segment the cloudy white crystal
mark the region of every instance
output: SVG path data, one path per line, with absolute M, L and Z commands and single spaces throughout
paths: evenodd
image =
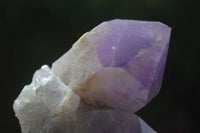
M 28 132 L 26 128 L 28 126 L 33 126 L 37 125 L 43 121 L 51 112 L 57 114 L 63 114 L 77 110 L 80 100 L 79 96 L 77 95 L 58 78 L 55 76 L 47 65 L 43 65 L 42 68 L 36 71 L 33 77 L 32 83 L 31 84 L 24 87 L 24 88 L 18 97 L 15 101 L 13 106 L 17 117 L 18 117 L 23 128 L 23 132 Z

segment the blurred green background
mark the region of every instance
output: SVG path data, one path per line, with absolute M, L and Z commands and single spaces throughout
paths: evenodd
M 18 121 L 14 116 L 12 105 L 15 98 L 17 97 L 24 85 L 30 83 L 34 71 L 44 64 L 49 65 L 69 49 L 76 40 L 84 33 L 103 21 L 109 20 L 117 18 L 126 19 L 146 20 L 155 21 L 160 21 L 172 27 L 172 32 L 169 51 L 163 83 L 160 94 L 149 104 L 137 113 L 140 116 L 159 133 L 197 133 L 199 130 L 199 105 L 200 89 L 199 85 L 200 63 L 200 46 L 199 42 L 200 28 L 200 2 L 197 0 L 86 0 L 47 0 L 0 0 L 0 26 L 1 74 L 1 91 L 0 96 L 1 100 L 1 109 L 0 132 L 5 133 L 16 133 L 20 132 Z

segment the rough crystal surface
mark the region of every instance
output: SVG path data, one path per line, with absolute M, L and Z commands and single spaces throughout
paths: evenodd
M 19 118 L 23 133 L 24 132 L 29 132 L 29 127 L 35 126 L 41 123 L 51 112 L 57 114 L 65 114 L 68 112 L 72 112 L 76 110 L 78 108 L 80 100 L 79 96 L 77 95 L 55 76 L 51 71 L 48 66 L 44 65 L 40 70 L 36 71 L 33 77 L 32 83 L 29 85 L 25 86 L 21 93 L 15 101 L 13 106 L 17 117 Z
M 138 21 L 130 20 L 113 20 L 102 23 L 90 31 L 86 33 L 74 44 L 70 50 L 53 63 L 51 70 L 47 65 L 36 71 L 31 84 L 24 87 L 22 91 L 14 103 L 13 107 L 22 129 L 22 133 L 112 133 L 156 133 L 145 122 L 133 113 L 143 107 L 155 97 L 158 93 L 161 85 L 166 59 L 171 29 L 167 26 L 159 22 Z

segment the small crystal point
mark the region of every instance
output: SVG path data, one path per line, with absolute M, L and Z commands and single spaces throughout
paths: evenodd
M 65 114 L 68 112 L 72 112 L 76 110 L 78 108 L 80 100 L 79 96 L 77 95 L 69 88 L 58 78 L 55 76 L 47 65 L 45 65 L 35 72 L 35 73 L 31 84 L 24 87 L 24 88 L 18 97 L 15 101 L 13 107 L 17 117 L 19 118 L 22 129 L 23 132 L 27 132 L 26 130 L 30 128 L 32 126 L 36 126 L 36 125 L 41 123 L 51 112 L 57 114 Z

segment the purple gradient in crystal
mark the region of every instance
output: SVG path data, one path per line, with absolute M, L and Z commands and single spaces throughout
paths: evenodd
M 91 31 L 97 38 L 93 44 L 95 45 L 99 59 L 103 67 L 111 67 L 115 68 L 117 67 L 125 69 L 127 72 L 143 86 L 145 86 L 139 90 L 148 90 L 148 98 L 146 102 L 147 103 L 158 93 L 161 85 L 168 49 L 169 40 L 170 38 L 171 28 L 166 25 L 159 22 L 138 21 L 130 20 L 111 20 L 113 21 L 108 21 L 101 24 Z M 130 83 L 127 81 L 128 85 Z

